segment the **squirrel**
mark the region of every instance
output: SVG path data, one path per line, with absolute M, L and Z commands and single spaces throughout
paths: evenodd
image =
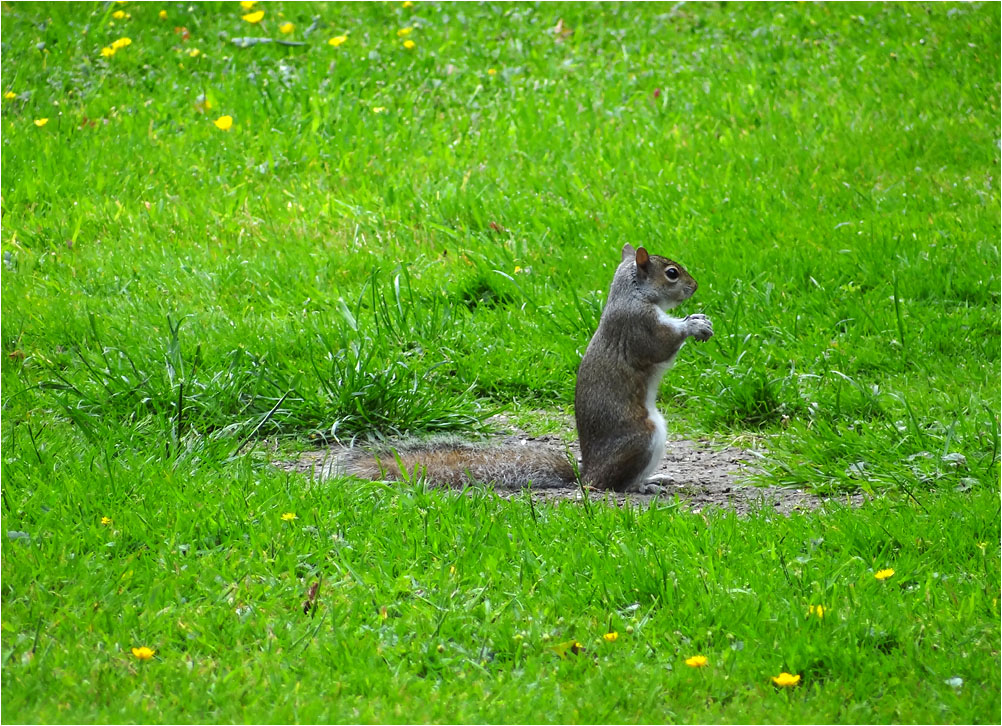
M 582 484 L 596 489 L 622 491 L 648 491 L 644 483 L 663 458 L 667 434 L 665 420 L 655 406 L 660 381 L 689 337 L 706 342 L 713 334 L 711 320 L 701 313 L 681 318 L 670 317 L 665 312 L 691 297 L 699 285 L 679 263 L 625 244 L 598 327 L 587 348 L 578 369 L 575 396 L 575 419 L 582 456 L 580 476 Z M 484 447 L 468 444 L 443 444 L 399 449 L 371 454 L 351 449 L 334 462 L 333 471 L 375 480 L 404 479 L 415 473 L 433 484 L 458 487 L 483 481 L 505 489 L 566 487 L 578 483 L 577 471 L 569 459 L 558 453 L 525 446 Z

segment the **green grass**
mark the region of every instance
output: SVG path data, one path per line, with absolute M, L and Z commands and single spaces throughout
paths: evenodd
M 5 721 L 995 722 L 999 711 L 1000 10 L 998 5 L 607 5 L 265 4 L 262 24 L 248 25 L 238 4 L 7 4 L 2 8 L 2 117 L 3 661 Z M 835 493 L 863 490 L 880 496 L 865 507 L 780 517 L 542 503 L 278 474 L 267 458 L 323 438 L 480 431 L 492 411 L 571 410 L 575 369 L 595 325 L 624 241 L 679 260 L 701 284 L 682 312 L 707 312 L 717 333 L 707 345 L 687 347 L 660 390 L 673 435 L 758 438 L 769 451 L 764 481 Z M 287 37 L 307 45 L 235 47 L 240 36 Z M 775 691 L 769 679 L 783 670 L 802 675 L 797 689 Z M 99 52 L 121 36 L 133 41 L 108 58 Z M 304 615 L 302 602 L 319 579 L 316 607 Z M 158 651 L 148 663 L 130 655 L 141 644 Z M 552 647 L 573 640 L 585 649 L 560 656 Z M 699 652 L 711 663 L 694 671 L 683 660 Z M 811 604 L 830 608 L 822 620 L 806 616 Z M 224 114 L 235 120 L 227 132 L 211 123 Z

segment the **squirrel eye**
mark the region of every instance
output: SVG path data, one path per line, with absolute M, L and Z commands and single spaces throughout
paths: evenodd
M 670 280 L 677 280 L 679 276 L 679 273 L 676 267 L 670 267 L 665 270 L 666 277 Z

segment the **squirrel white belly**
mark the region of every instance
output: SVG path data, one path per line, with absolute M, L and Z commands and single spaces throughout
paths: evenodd
M 691 297 L 699 286 L 680 264 L 626 244 L 623 250 L 600 321 L 579 366 L 575 392 L 575 417 L 582 457 L 581 480 L 593 488 L 624 491 L 642 486 L 663 458 L 667 432 L 664 418 L 656 407 L 656 395 L 662 378 L 689 337 L 706 342 L 713 334 L 711 321 L 702 313 L 674 319 L 664 312 Z M 401 479 L 416 473 L 431 483 L 447 486 L 492 482 L 503 488 L 567 486 L 577 481 L 571 461 L 553 452 L 525 447 L 447 446 L 409 449 L 372 454 L 351 452 L 338 468 L 341 472 L 371 479 Z

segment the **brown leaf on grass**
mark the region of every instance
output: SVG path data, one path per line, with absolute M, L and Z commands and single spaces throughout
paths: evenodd
M 320 580 L 317 580 L 310 588 L 307 594 L 307 598 L 303 603 L 303 610 L 304 614 L 309 614 L 315 607 L 315 603 L 319 589 L 320 584 Z
M 574 34 L 574 30 L 565 24 L 562 19 L 558 19 L 557 23 L 552 30 L 555 36 L 556 42 L 560 42 Z

